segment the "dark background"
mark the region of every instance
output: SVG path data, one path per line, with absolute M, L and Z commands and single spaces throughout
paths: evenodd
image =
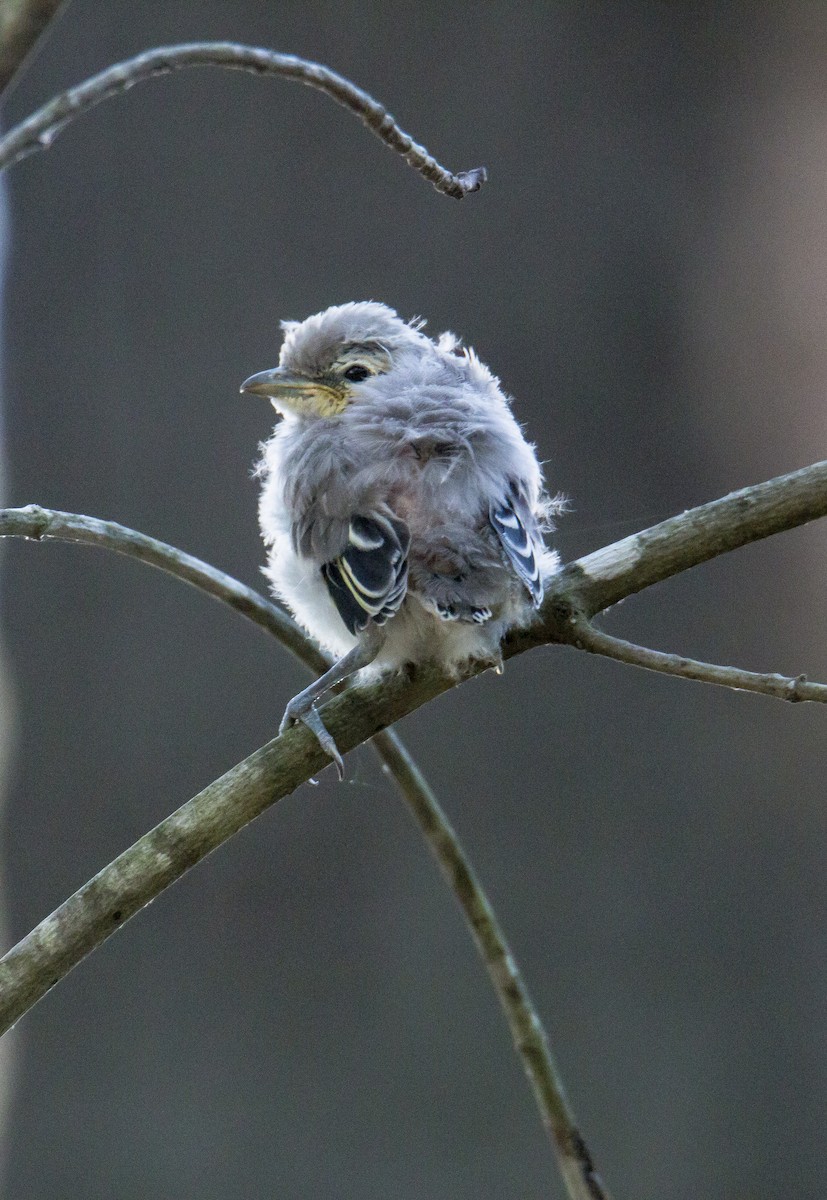
M 146 84 L 86 116 L 10 174 L 11 252 L 6 292 L 4 379 L 8 499 L 107 516 L 177 544 L 256 585 L 261 557 L 249 467 L 270 427 L 270 408 L 236 393 L 242 378 L 276 362 L 279 321 L 350 299 L 376 298 L 463 335 L 502 378 L 546 463 L 549 485 L 573 499 L 555 542 L 568 559 L 682 509 L 823 457 L 827 347 L 827 9 L 823 4 L 310 3 L 71 1 L 3 106 L 7 127 L 63 87 L 154 43 L 228 37 L 320 59 L 369 89 L 449 167 L 489 166 L 488 187 L 460 204 L 440 196 L 325 96 L 283 81 L 202 69 Z M 825 711 L 674 681 L 559 648 L 532 654 L 427 706 L 401 727 L 455 822 L 503 921 L 551 1037 L 581 1123 L 615 1196 L 744 1200 L 825 1194 Z M 348 782 L 302 788 L 191 873 L 82 965 L 19 1024 L 4 1194 L 17 1200 L 162 1196 L 486 1200 L 563 1196 L 548 1145 L 500 1013 L 456 908 L 401 801 L 366 748 L 348 758 Z M 220 606 L 132 562 L 76 546 L 11 544 L 4 549 L 3 618 L 20 712 L 3 838 L 10 879 L 6 918 L 14 940 L 152 824 L 268 738 L 304 675 L 284 651 Z M 652 645 L 749 667 L 826 677 L 824 527 L 815 525 L 735 553 L 630 600 L 605 618 L 605 628 Z

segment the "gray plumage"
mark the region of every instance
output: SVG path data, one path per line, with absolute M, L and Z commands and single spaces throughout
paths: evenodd
M 509 628 L 527 624 L 542 600 L 544 584 L 559 562 L 542 538 L 555 504 L 544 494 L 538 461 L 515 420 L 497 380 L 471 349 L 462 349 L 451 333 L 432 341 L 417 321 L 406 323 L 385 305 L 365 301 L 332 307 L 299 323 L 285 322 L 279 367 L 249 378 L 241 389 L 269 396 L 283 419 L 262 449 L 259 518 L 267 550 L 267 573 L 275 593 L 321 646 L 342 660 L 322 681 L 291 701 L 283 723 L 305 719 L 340 766 L 341 760 L 312 706 L 315 699 L 341 678 L 368 665 L 381 670 L 436 657 L 452 672 L 472 658 L 498 662 L 501 638 Z

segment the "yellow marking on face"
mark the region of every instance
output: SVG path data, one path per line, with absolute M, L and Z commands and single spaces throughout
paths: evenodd
M 322 417 L 331 417 L 342 413 L 348 405 L 350 397 L 345 392 L 325 387 L 314 390 L 311 402 L 312 410 Z
M 305 384 L 282 387 L 274 401 L 277 406 L 298 414 L 310 414 L 322 417 L 332 417 L 344 411 L 348 403 L 348 399 L 343 389 L 331 387 L 325 384 L 309 381 Z
M 270 396 L 275 407 L 281 412 L 329 418 L 340 415 L 359 394 L 359 384 L 376 375 L 386 373 L 391 367 L 390 353 L 377 343 L 359 343 L 343 347 L 338 357 L 329 367 L 312 377 L 282 366 L 270 372 L 263 372 L 247 381 L 252 386 L 245 389 Z

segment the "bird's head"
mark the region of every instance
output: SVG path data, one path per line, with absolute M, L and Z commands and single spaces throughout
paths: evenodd
M 313 417 L 333 417 L 345 410 L 359 395 L 361 385 L 375 376 L 388 374 L 406 350 L 433 348 L 433 343 L 421 331 L 421 322 L 406 323 L 390 307 L 374 302 L 355 302 L 329 308 L 300 322 L 283 322 L 284 339 L 277 367 L 253 375 L 242 384 L 240 391 L 269 397 L 278 412 Z

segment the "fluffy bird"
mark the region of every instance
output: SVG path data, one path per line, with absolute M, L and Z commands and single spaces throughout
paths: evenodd
M 548 499 L 534 448 L 526 442 L 495 375 L 450 332 L 430 339 L 420 319 L 406 322 L 383 303 L 360 302 L 331 307 L 300 322 L 286 321 L 278 366 L 247 378 L 240 390 L 270 398 L 281 420 L 261 450 L 259 522 L 267 549 L 266 573 L 276 594 L 304 628 L 336 661 L 329 671 L 288 703 L 279 731 L 300 719 L 314 732 L 342 776 L 342 758 L 314 703 L 335 685 L 361 669 L 381 670 L 433 659 L 454 673 L 470 660 L 501 662 L 499 644 L 508 629 L 528 624 L 542 601 L 545 582 L 558 566 L 558 556 L 546 546 L 543 535 L 559 502 Z

